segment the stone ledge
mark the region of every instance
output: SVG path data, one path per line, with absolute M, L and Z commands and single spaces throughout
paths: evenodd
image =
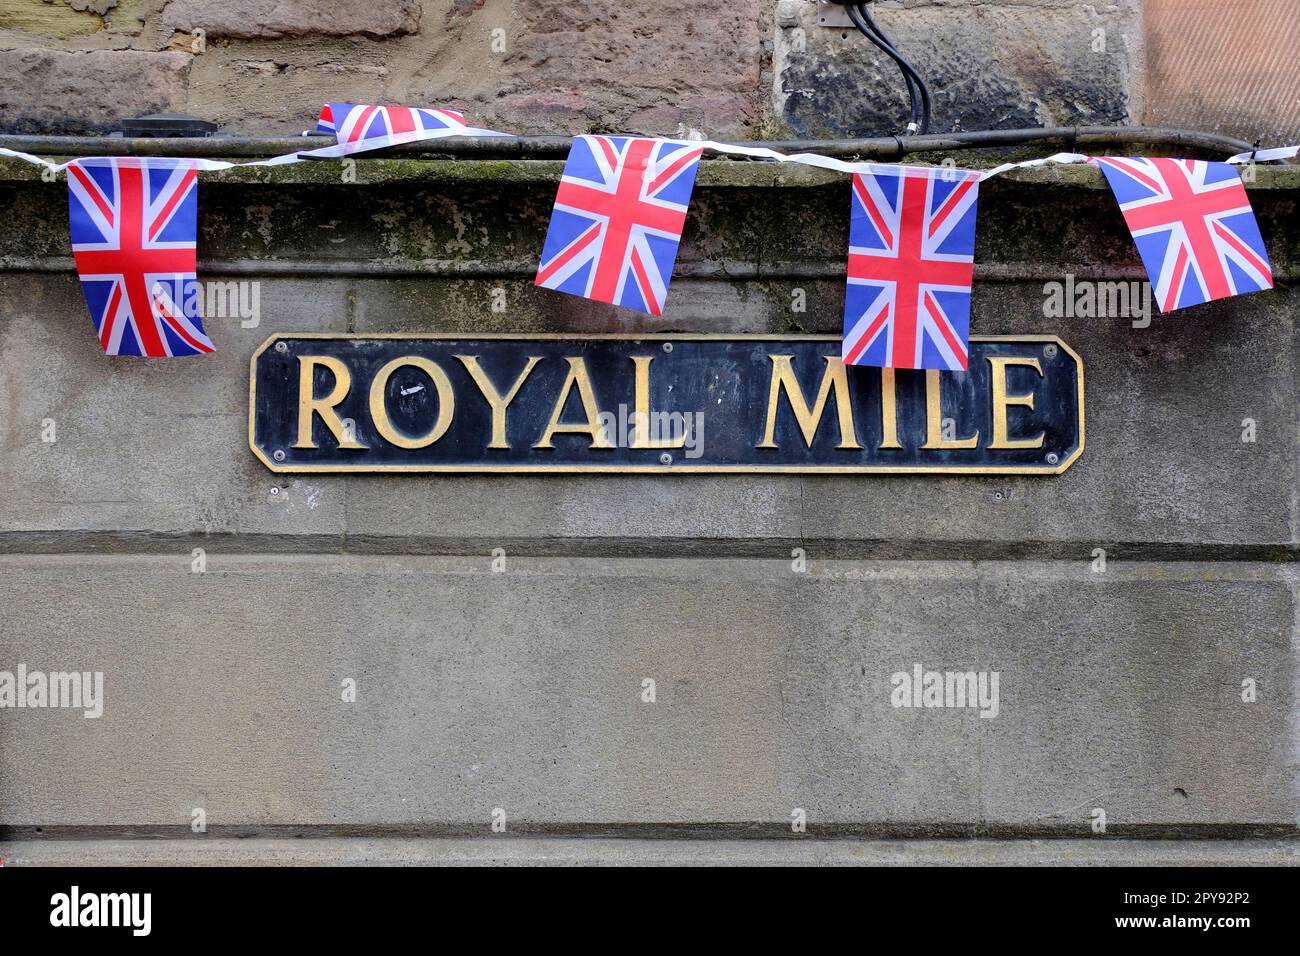
M 557 183 L 564 165 L 563 160 L 406 158 L 360 157 L 356 159 L 354 185 L 488 183 Z M 847 174 L 791 163 L 706 158 L 701 164 L 697 184 L 702 187 L 779 189 L 819 187 L 847 182 Z M 296 164 L 267 167 L 248 166 L 199 174 L 204 183 L 258 186 L 295 185 L 343 186 L 339 176 L 340 160 L 311 160 Z M 1008 182 L 1097 190 L 1107 189 L 1103 173 L 1089 164 L 1065 164 L 1015 169 L 987 182 L 989 186 Z M 1249 191 L 1300 191 L 1300 166 L 1260 165 L 1256 168 L 1256 180 L 1246 186 Z M 18 159 L 0 156 L 0 182 L 41 181 L 41 168 Z M 42 157 L 61 163 L 73 157 L 48 153 Z M 910 160 L 912 165 L 927 165 L 917 160 Z M 198 150 L 194 158 L 204 158 Z
M 1107 838 L 1042 840 L 824 840 L 811 837 L 780 839 L 663 839 L 542 838 L 505 836 L 477 838 L 399 838 L 329 837 L 310 839 L 259 838 L 0 840 L 0 856 L 7 866 L 354 866 L 406 865 L 547 866 L 623 865 L 776 866 L 789 865 L 904 866 L 1300 866 L 1300 840 L 1136 840 Z

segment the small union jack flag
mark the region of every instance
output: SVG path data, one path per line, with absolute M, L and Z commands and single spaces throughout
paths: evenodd
M 322 108 L 315 132 L 334 133 L 344 153 L 373 149 L 426 139 L 459 134 L 466 132 L 465 117 L 461 112 L 449 109 L 396 107 L 327 103 Z
M 125 158 L 78 159 L 68 165 L 70 233 L 75 263 L 100 344 L 108 355 L 158 357 L 192 355 L 215 351 L 201 323 L 196 267 L 197 174 L 194 165 L 184 160 Z
M 1162 313 L 1213 300 L 1273 288 L 1270 262 L 1248 198 L 1235 166 L 1226 163 L 1189 160 L 1097 157 L 1128 225 L 1153 288 L 1153 296 Z
M 684 143 L 644 138 L 581 135 L 575 138 L 563 173 L 535 281 L 535 285 L 659 316 L 663 309 L 700 160 L 702 149 Z
M 979 174 L 956 169 L 884 168 L 854 175 L 842 357 L 845 363 L 892 368 L 964 370 L 968 367 L 968 343 Z

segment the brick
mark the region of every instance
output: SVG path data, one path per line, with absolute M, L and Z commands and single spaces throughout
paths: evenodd
M 171 0 L 163 10 L 162 22 L 165 27 L 186 32 L 201 28 L 211 37 L 252 38 L 275 38 L 287 36 L 345 36 L 359 34 L 380 37 L 415 33 L 418 29 L 420 7 L 417 0 L 230 0 L 223 2 L 208 0 Z
M 184 108 L 191 55 L 180 52 L 107 51 L 71 52 L 37 48 L 0 51 L 0 71 L 7 79 L 0 89 L 0 127 L 9 132 L 91 132 L 111 130 L 119 119 L 162 110 L 180 110 Z

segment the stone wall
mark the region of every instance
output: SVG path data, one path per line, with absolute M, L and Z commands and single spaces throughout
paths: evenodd
M 850 28 L 818 26 L 818 5 L 810 0 L 729 0 L 725 3 L 667 0 L 631 5 L 613 0 L 514 2 L 492 0 L 0 0 L 0 68 L 8 79 L 0 93 L 0 131 L 62 133 L 105 130 L 121 117 L 165 109 L 200 115 L 235 133 L 295 133 L 310 125 L 324 99 L 462 106 L 480 122 L 523 132 L 577 132 L 612 129 L 667 134 L 696 129 L 712 135 L 741 138 L 884 134 L 898 128 L 905 109 L 895 69 Z M 1141 32 L 1140 0 L 1085 4 L 1070 0 L 1032 0 L 995 4 L 959 0 L 881 4 L 879 18 L 928 76 L 936 92 L 936 130 L 1121 122 L 1135 116 L 1134 68 Z
M 657 320 L 538 290 L 530 282 L 559 168 L 557 162 L 367 160 L 345 185 L 333 163 L 209 174 L 202 185 L 201 276 L 261 282 L 261 325 L 210 319 L 217 354 L 192 361 L 111 361 L 98 352 L 64 242 L 65 189 L 14 163 L 1 168 L 0 203 L 15 224 L 0 245 L 0 667 L 103 670 L 107 678 L 103 718 L 62 711 L 0 711 L 0 830 L 9 860 L 54 860 L 67 851 L 46 836 L 83 837 L 82 858 L 137 859 L 171 844 L 102 841 L 121 834 L 177 835 L 184 860 L 228 836 L 489 836 L 493 809 L 505 810 L 510 835 L 789 836 L 792 810 L 807 811 L 810 838 L 1049 837 L 1057 841 L 1018 853 L 1100 859 L 1066 839 L 1294 837 L 1297 814 L 1297 497 L 1296 238 L 1290 233 L 1300 182 L 1291 170 L 1262 170 L 1251 192 L 1279 274 L 1278 289 L 1134 326 L 1130 318 L 1044 318 L 1043 283 L 1064 277 L 1119 280 L 1139 275 L 1130 241 L 1095 168 L 1035 169 L 988 182 L 982 198 L 973 328 L 978 333 L 1058 333 L 1086 363 L 1087 450 L 1062 477 L 536 476 L 272 475 L 247 449 L 248 358 L 268 334 L 293 331 L 838 331 L 849 186 L 834 174 L 745 163 L 705 162 L 666 315 Z M 889 674 L 915 665 L 1000 672 L 1000 715 L 892 708 Z M 295 852 L 339 860 L 425 851 L 345 844 Z M 588 844 L 586 856 L 618 860 L 632 851 Z M 1250 859 L 1276 859 L 1280 846 L 1248 844 Z M 204 810 L 208 834 L 190 835 L 194 809 Z M 658 701 L 641 701 L 643 679 L 656 680 Z M 357 702 L 340 699 L 345 679 L 357 681 Z M 810 558 L 807 574 L 792 568 L 794 548 Z
M 1300 176 L 1292 169 L 1261 169 L 1250 190 L 1276 271 L 1277 289 L 1152 320 L 1044 316 L 1045 282 L 1138 280 L 1143 273 L 1099 171 L 1085 166 L 1023 170 L 982 186 L 972 331 L 1060 335 L 1085 361 L 1087 441 L 1083 458 L 1061 477 L 572 476 L 296 476 L 270 474 L 247 449 L 248 357 L 273 332 L 839 332 L 849 189 L 841 175 L 755 163 L 703 162 L 666 315 L 656 319 L 539 290 L 531 283 L 561 164 L 552 160 L 360 158 L 349 182 L 332 162 L 202 175 L 199 278 L 259 283 L 259 324 L 209 317 L 216 355 L 185 361 L 109 361 L 96 345 L 67 247 L 65 186 L 20 163 L 0 164 L 0 663 L 105 672 L 105 714 L 0 710 L 0 853 L 7 861 L 185 859 L 623 858 L 896 860 L 1294 860 L 1299 809 L 1300 433 L 1296 426 Z M 218 121 L 231 133 L 297 133 L 327 98 L 458 104 L 486 124 L 539 133 L 617 128 L 749 137 L 884 133 L 904 110 L 891 73 L 857 36 L 818 25 L 810 2 L 685 3 L 251 0 L 0 0 L 0 129 L 101 132 L 119 116 L 172 108 Z M 880 18 L 935 80 L 940 128 L 1123 122 L 1145 116 L 1141 3 L 931 1 L 881 6 Z M 889 675 L 916 665 L 1000 672 L 1000 715 L 892 708 Z M 665 850 L 633 837 L 789 837 L 793 809 L 807 811 L 806 839 Z M 883 839 L 998 837 L 980 846 Z M 489 837 L 493 809 L 506 812 L 508 837 Z

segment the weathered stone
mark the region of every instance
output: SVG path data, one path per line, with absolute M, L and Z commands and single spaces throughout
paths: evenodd
M 1252 563 L 1112 564 L 1100 575 L 1083 562 L 812 562 L 807 574 L 794 573 L 788 560 L 507 560 L 498 574 L 487 551 L 474 558 L 245 557 L 211 549 L 204 573 L 193 573 L 189 551 L 143 556 L 0 556 L 0 669 L 103 671 L 103 716 L 62 709 L 0 711 L 0 825 L 182 827 L 200 806 L 211 828 L 280 825 L 426 826 L 436 831 L 486 835 L 493 807 L 504 808 L 510 830 L 614 826 L 646 833 L 671 822 L 710 828 L 748 822 L 756 833 L 789 834 L 792 808 L 805 808 L 812 832 L 1090 835 L 1095 807 L 1104 810 L 1109 835 L 1293 829 L 1300 803 L 1291 782 L 1296 694 L 1295 601 L 1288 569 Z M 918 663 L 926 670 L 998 672 L 997 707 L 896 707 L 894 673 L 912 674 Z M 1246 677 L 1260 688 L 1257 702 L 1242 702 Z M 355 703 L 342 699 L 348 678 L 356 681 Z M 655 702 L 642 700 L 646 679 L 655 681 Z
M 108 9 L 116 5 L 116 0 L 42 0 L 42 2 L 9 3 L 0 15 L 0 46 L 10 46 L 4 40 L 6 31 L 20 31 L 31 36 L 47 39 L 67 39 L 91 35 L 103 29 L 104 24 L 102 16 Z
M 180 52 L 101 51 L 69 52 L 45 49 L 0 50 L 0 71 L 6 78 L 0 89 L 0 127 L 12 132 L 82 131 L 89 132 L 111 130 L 120 119 L 146 113 L 184 108 L 190 56 Z
M 216 3 L 206 0 L 168 0 L 162 14 L 162 25 L 170 29 L 186 31 L 201 29 L 210 37 L 255 38 L 275 38 L 289 36 L 346 36 L 358 34 L 380 37 L 414 33 L 418 30 L 420 6 L 417 0 L 226 0 Z
M 1108 5 L 1104 11 L 1085 4 L 1052 1 L 1038 4 L 937 3 L 879 8 L 876 19 L 927 81 L 934 95 L 933 131 L 1122 123 L 1130 118 L 1129 76 L 1140 33 L 1140 12 L 1137 0 Z M 808 136 L 856 136 L 885 135 L 904 129 L 908 111 L 905 90 L 897 67 L 853 28 L 832 29 L 816 26 L 816 6 L 804 3 L 799 27 L 778 27 L 773 58 L 777 117 L 797 134 Z M 1098 34 L 1098 30 L 1105 47 L 1097 50 Z
M 1280 275 L 1279 289 L 1153 320 L 1141 330 L 1127 318 L 1047 318 L 1043 286 L 1066 277 L 1111 281 L 1140 275 L 1131 241 L 1096 168 L 1037 169 L 987 182 L 981 197 L 974 334 L 1059 334 L 1084 357 L 1088 442 L 1081 462 L 1059 479 L 703 477 L 666 482 L 640 477 L 370 477 L 306 476 L 279 487 L 246 448 L 247 356 L 271 331 L 342 330 L 369 332 L 839 331 L 848 186 L 834 174 L 752 163 L 704 162 L 665 316 L 644 316 L 536 288 L 532 280 L 561 162 L 365 160 L 357 165 L 357 185 L 342 184 L 337 163 L 313 163 L 212 175 L 201 188 L 202 258 L 244 265 L 262 286 L 263 324 L 246 330 L 236 320 L 210 320 L 218 355 L 193 362 L 186 395 L 215 418 L 207 424 L 185 403 L 154 404 L 158 373 L 106 376 L 73 276 L 10 275 L 0 290 L 0 393 L 14 396 L 0 413 L 0 548 L 147 547 L 149 542 L 215 538 L 244 549 L 338 547 L 377 552 L 486 551 L 502 542 L 523 553 L 786 553 L 794 546 L 847 555 L 967 554 L 987 557 L 1029 552 L 1085 560 L 1099 546 L 1113 555 L 1286 554 L 1297 548 L 1297 437 L 1291 425 L 1296 400 L 1294 243 L 1287 229 L 1297 181 L 1263 172 L 1251 194 Z M 66 256 L 63 186 L 22 181 L 0 196 L 28 228 L 0 235 L 0 257 Z M 161 454 L 185 477 L 156 490 L 149 479 Z M 67 443 L 41 444 L 39 422 L 55 417 Z M 1207 408 L 1204 389 L 1226 380 L 1232 391 Z M 1258 441 L 1242 442 L 1244 420 L 1256 422 Z M 791 311 L 796 289 L 805 291 L 806 312 Z M 316 506 L 300 514 L 290 508 L 311 496 Z M 505 312 L 492 307 L 497 288 L 504 290 Z M 282 274 L 303 260 L 308 274 Z M 123 441 L 134 449 L 120 465 Z
M 1147 124 L 1211 130 L 1268 146 L 1295 143 L 1300 136 L 1300 56 L 1300 13 L 1292 0 L 1147 0 L 1144 7 L 1145 68 L 1148 72 L 1145 107 Z
M 676 134 L 680 124 L 705 126 L 711 134 L 738 136 L 755 129 L 762 110 L 759 104 L 763 4 L 755 0 L 718 5 L 679 0 L 638 8 L 613 0 L 582 0 L 577 3 L 524 5 L 505 60 L 511 92 L 526 98 L 492 106 L 493 114 L 522 132 L 582 132 L 584 120 L 603 130 Z M 570 123 L 560 128 L 548 126 L 527 108 L 530 95 L 566 96 L 575 94 L 594 102 L 596 108 L 569 115 Z
M 1240 837 L 1296 833 L 1297 613 L 1300 498 L 1297 170 L 1263 169 L 1249 191 L 1277 274 L 1277 289 L 1163 316 L 1058 317 L 1045 311 L 1047 282 L 1138 280 L 1142 266 L 1097 168 L 1026 169 L 982 185 L 972 322 L 977 334 L 1058 334 L 1084 357 L 1088 440 L 1081 460 L 1060 478 L 982 477 L 271 475 L 247 450 L 248 357 L 271 332 L 839 332 L 850 186 L 842 175 L 769 163 L 702 163 L 666 313 L 648 317 L 536 288 L 532 281 L 563 161 L 403 159 L 321 163 L 202 174 L 199 278 L 259 282 L 260 324 L 208 315 L 218 354 L 185 361 L 112 360 L 99 353 L 68 255 L 66 188 L 22 163 L 0 161 L 0 371 L 0 666 L 105 671 L 105 714 L 0 709 L 0 831 L 88 827 L 93 844 L 20 841 L 0 848 L 5 862 L 515 859 L 806 861 L 904 860 L 1284 862 L 1295 848 Z M 419 35 L 215 36 L 202 55 L 138 53 L 125 48 L 189 41 L 163 26 L 160 2 L 115 8 L 77 46 L 116 46 L 113 63 L 176 64 L 129 112 L 178 107 L 242 132 L 308 128 L 322 99 L 453 104 L 491 125 L 541 132 L 623 129 L 721 134 L 864 131 L 902 114 L 898 81 L 860 38 L 809 27 L 814 4 L 646 5 L 538 0 L 513 17 L 505 0 L 423 0 Z M 941 121 L 975 127 L 1127 115 L 1140 91 L 1127 85 L 1136 3 L 911 1 L 878 10 L 905 50 L 937 75 Z M 0 53 L 0 65 L 40 60 L 0 94 L 0 116 L 32 128 L 100 128 L 105 71 L 85 53 Z M 914 668 L 999 672 L 999 712 L 893 707 L 893 676 Z M 444 843 L 282 840 L 338 827 L 444 836 Z M 210 841 L 107 841 L 145 830 L 187 836 L 193 808 L 206 809 Z M 770 835 L 743 845 L 645 842 L 689 828 L 696 836 Z M 987 844 L 854 839 L 973 834 L 1022 838 Z M 492 807 L 504 808 L 515 843 L 485 839 Z M 554 832 L 631 837 L 620 844 L 555 842 Z M 792 808 L 808 810 L 809 840 L 789 839 Z M 112 121 L 139 76 L 114 81 Z M 51 38 L 81 14 L 60 2 Z M 1131 843 L 1124 836 L 1234 837 Z M 824 118 L 789 99 L 805 87 Z M 1097 809 L 1105 812 L 1108 841 L 1091 837 Z M 345 678 L 359 682 L 356 704 L 340 699 Z M 217 2 L 173 6 L 224 16 Z M 11 28 L 0 47 L 31 43 Z M 1100 26 L 1109 52 L 1091 52 Z
M 61 0 L 77 11 L 87 11 L 102 15 L 118 5 L 119 0 Z M 44 0 L 45 3 L 51 0 Z

